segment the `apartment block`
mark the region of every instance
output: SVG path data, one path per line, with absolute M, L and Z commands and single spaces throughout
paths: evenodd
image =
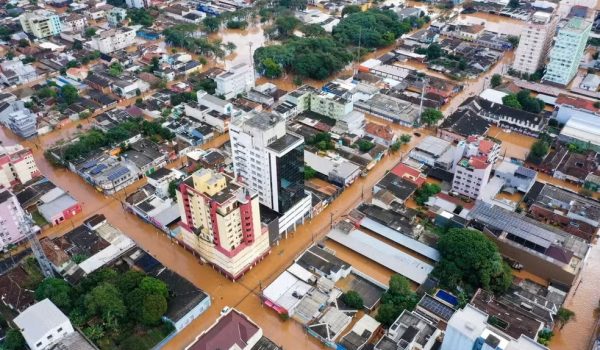
M 286 130 L 286 124 L 284 119 L 272 113 L 260 113 L 244 118 L 239 118 L 233 122 L 230 128 L 231 143 L 235 175 L 260 196 L 260 203 L 275 213 L 278 219 L 278 234 L 272 235 L 272 241 L 277 240 L 279 234 L 284 234 L 295 229 L 296 224 L 303 222 L 310 214 L 311 204 L 311 197 L 304 192 L 304 138 Z
M 518 46 L 515 52 L 515 58 L 512 67 L 516 72 L 531 74 L 543 66 L 543 65 L 551 46 L 558 22 L 558 18 L 555 14 L 544 12 L 535 12 L 532 17 L 526 28 L 523 29 Z
M 152 6 L 152 4 L 151 0 L 126 0 L 126 4 L 128 8 L 147 8 L 151 6 Z
M 181 183 L 177 191 L 177 199 L 181 215 L 181 240 L 186 246 L 199 254 L 201 258 L 220 270 L 224 275 L 233 280 L 240 278 L 243 274 L 254 266 L 266 255 L 270 252 L 269 238 L 266 227 L 261 226 L 258 195 L 226 175 L 207 169 L 201 169 L 193 174 Z
M 36 164 L 30 149 L 26 149 L 19 145 L 14 146 L 8 146 L 0 147 L 0 188 L 10 188 L 17 184 L 24 184 L 36 177 L 42 175 Z
M 460 141 L 457 147 L 455 156 L 459 159 L 455 164 L 452 191 L 474 199 L 480 198 L 482 193 L 482 189 L 488 184 L 491 173 L 492 167 L 498 158 L 500 151 L 500 145 L 492 141 L 486 139 L 475 137 L 470 137 L 465 141 Z
M 25 216 L 24 212 L 15 196 L 9 191 L 0 189 L 0 212 L 3 215 L 0 215 L 0 251 L 4 250 L 9 245 L 18 243 L 26 238 L 26 233 L 22 231 L 21 224 Z
M 61 31 L 69 32 L 82 32 L 88 24 L 86 17 L 77 13 L 71 13 L 61 18 Z
M 108 22 L 111 27 L 118 27 L 121 23 L 121 22 L 127 18 L 127 12 L 125 9 L 118 7 L 114 7 L 108 11 L 106 16 Z
M 253 68 L 247 64 L 244 63 L 233 66 L 228 70 L 220 74 L 215 77 L 216 87 L 215 94 L 224 96 L 225 99 L 230 99 L 235 97 L 240 94 L 246 93 L 255 87 L 255 78 Z
M 323 92 L 311 94 L 310 105 L 310 111 L 338 120 L 353 111 L 354 106 L 352 100 L 343 96 L 340 96 L 335 94 L 322 91 Z
M 26 12 L 19 17 L 20 23 L 24 32 L 34 35 L 37 38 L 44 38 L 46 37 L 60 34 L 61 30 L 61 22 L 59 16 L 55 13 L 43 10 L 37 10 L 32 12 Z
M 547 82 L 551 82 L 560 85 L 568 85 L 577 73 L 591 30 L 592 23 L 584 18 L 576 17 L 572 17 L 564 26 L 559 29 L 556 37 L 554 46 L 550 53 L 550 59 L 543 80 Z
M 93 49 L 106 54 L 129 47 L 135 42 L 136 34 L 135 29 L 127 27 L 122 28 L 117 28 L 104 31 L 93 37 L 87 44 Z

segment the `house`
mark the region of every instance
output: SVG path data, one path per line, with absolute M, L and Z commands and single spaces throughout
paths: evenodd
M 61 18 L 61 30 L 67 32 L 74 32 L 79 33 L 83 31 L 87 25 L 87 18 L 77 13 L 71 13 Z
M 591 74 L 587 74 L 580 84 L 579 87 L 586 90 L 594 92 L 598 91 L 598 90 L 600 86 L 600 76 L 593 74 L 589 73 Z
M 398 138 L 397 134 L 390 127 L 375 123 L 369 121 L 364 127 L 365 135 L 371 137 L 377 143 L 386 147 L 390 147 Z
M 282 350 L 267 338 L 263 336 L 262 329 L 247 316 L 235 309 L 231 309 L 226 313 L 220 316 L 212 326 L 203 332 L 189 345 L 184 350 L 200 350 L 231 349 L 248 350 L 259 349 Z
M 44 299 L 28 308 L 19 314 L 14 320 L 22 335 L 30 349 L 35 350 L 39 350 L 50 349 L 53 344 L 63 338 L 75 331 L 68 317 L 61 311 L 48 299 Z
M 82 211 L 80 203 L 63 190 L 57 187 L 40 197 L 40 203 L 38 206 L 38 210 L 45 220 L 53 225 L 57 225 L 71 218 Z
M 382 191 L 389 194 L 393 201 L 402 204 L 415 192 L 418 187 L 411 181 L 407 179 L 400 177 L 394 173 L 390 172 L 383 177 L 373 188 L 374 197 L 378 197 Z
M 386 335 L 377 342 L 374 347 L 375 350 L 382 350 L 399 348 L 403 347 L 406 349 L 418 349 L 431 350 L 436 342 L 438 336 L 441 335 L 441 330 L 436 327 L 436 325 L 424 316 L 412 311 L 404 310 L 401 314 L 390 327 Z
M 305 163 L 316 171 L 318 175 L 324 179 L 342 187 L 347 186 L 354 182 L 354 180 L 360 176 L 361 170 L 359 166 L 344 159 L 335 159 L 325 156 L 321 156 L 306 150 L 304 150 L 304 159 Z
M 445 170 L 449 170 L 452 169 L 454 161 L 454 155 L 457 149 L 450 142 L 433 136 L 427 136 L 416 146 L 410 151 L 409 156 L 412 159 L 417 162 L 433 167 L 441 168 Z
M 38 74 L 35 67 L 30 64 L 25 64 L 21 61 L 17 59 L 11 60 L 6 60 L 0 63 L 0 81 L 7 86 L 19 85 L 34 80 L 38 78 Z
M 100 51 L 105 54 L 108 54 L 125 48 L 131 46 L 135 42 L 136 34 L 136 29 L 129 27 L 121 27 L 103 31 L 95 35 L 90 41 L 86 43 L 91 49 Z
M 37 134 L 37 115 L 27 108 L 26 109 L 24 101 L 21 100 L 17 101 L 0 103 L 0 124 L 1 124 L 11 129 L 17 135 L 24 138 L 29 138 Z
M 148 175 L 165 166 L 166 164 L 167 156 L 161 150 L 157 144 L 147 139 L 141 139 L 130 144 L 129 149 L 122 153 L 121 155 L 124 160 L 131 162 L 139 169 L 139 174 L 143 174 Z
M 66 74 L 68 78 L 78 81 L 82 81 L 86 79 L 88 75 L 88 69 L 84 67 L 75 67 L 67 69 Z
M 491 123 L 476 112 L 468 108 L 464 109 L 459 108 L 442 122 L 437 131 L 437 136 L 447 141 L 456 143 L 472 135 L 486 135 L 491 125 Z

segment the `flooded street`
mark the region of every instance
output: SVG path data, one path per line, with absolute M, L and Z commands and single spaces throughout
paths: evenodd
M 251 64 L 254 51 L 258 48 L 270 43 L 264 35 L 263 28 L 264 24 L 256 23 L 258 24 L 251 24 L 246 30 L 234 29 L 223 29 L 216 33 L 209 35 L 209 40 L 220 40 L 224 43 L 230 42 L 235 44 L 236 48 L 233 53 L 225 57 L 225 69 L 226 69 L 234 65 L 242 63 Z

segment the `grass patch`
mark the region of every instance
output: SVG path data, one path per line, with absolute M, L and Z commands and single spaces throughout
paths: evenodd
M 35 224 L 41 227 L 42 227 L 49 224 L 49 222 L 42 216 L 40 212 L 36 210 L 37 211 L 35 211 L 31 213 L 33 221 L 35 222 Z

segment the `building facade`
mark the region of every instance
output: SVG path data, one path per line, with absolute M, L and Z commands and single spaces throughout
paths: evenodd
M 19 17 L 20 23 L 24 32 L 34 35 L 37 38 L 44 38 L 46 37 L 60 34 L 61 30 L 61 23 L 60 18 L 57 14 L 43 10 L 36 10 L 38 11 L 24 13 Z
M 125 9 L 118 7 L 114 7 L 107 12 L 107 20 L 110 26 L 113 27 L 118 27 L 121 23 L 121 22 L 127 18 L 127 12 Z
M 310 109 L 311 111 L 337 120 L 340 119 L 352 111 L 354 107 L 352 100 L 347 98 L 330 93 L 325 92 L 321 92 L 316 94 L 311 94 L 310 101 Z
M 518 46 L 515 52 L 515 57 L 512 68 L 514 70 L 521 73 L 532 74 L 542 67 L 552 43 L 559 17 L 554 14 L 543 12 L 535 12 L 527 26 L 523 31 L 520 38 Z
M 452 191 L 470 198 L 476 199 L 481 197 L 482 189 L 488 184 L 493 166 L 499 157 L 501 148 L 500 145 L 490 140 L 471 136 L 465 141 L 461 141 L 458 143 L 455 155 L 458 160 L 455 164 L 454 171 L 454 176 L 452 186 Z
M 181 215 L 181 232 L 183 243 L 198 253 L 204 259 L 232 280 L 236 280 L 255 265 L 266 255 L 270 252 L 269 239 L 267 232 L 261 225 L 258 195 L 226 175 L 207 169 L 201 169 L 182 182 L 177 190 L 177 197 Z
M 136 32 L 134 28 L 119 28 L 107 30 L 93 37 L 91 41 L 87 43 L 94 49 L 106 54 L 129 47 L 131 45 L 135 42 Z
M 232 123 L 230 130 L 234 170 L 237 177 L 259 194 L 260 203 L 279 214 L 279 233 L 286 233 L 290 230 L 294 230 L 297 223 L 303 222 L 310 214 L 311 200 L 304 190 L 304 139 L 300 136 L 286 131 L 285 119 L 270 113 L 261 113 L 245 118 L 240 118 Z
M 151 0 L 126 0 L 126 3 L 127 7 L 132 8 L 147 8 L 151 6 L 152 6 L 152 4 Z
M 84 16 L 77 13 L 72 13 L 62 18 L 61 23 L 61 31 L 82 32 L 87 25 L 87 18 Z
M 224 96 L 225 99 L 230 99 L 235 97 L 240 94 L 248 92 L 255 87 L 255 79 L 253 69 L 250 65 L 244 63 L 232 66 L 229 70 L 218 75 L 214 78 L 216 85 L 215 94 Z
M 0 213 L 3 213 L 0 217 L 0 251 L 4 250 L 9 245 L 18 243 L 26 238 L 26 233 L 21 228 L 21 224 L 24 219 L 24 212 L 15 196 L 9 190 L 0 190 Z
M 544 81 L 550 82 L 561 85 L 568 85 L 576 74 L 585 50 L 592 26 L 591 22 L 579 17 L 573 17 L 567 22 L 565 26 L 559 29 L 556 37 L 555 44 L 550 53 L 550 59 L 548 64 L 546 73 L 543 78 Z
M 17 184 L 23 184 L 31 180 L 36 177 L 42 175 L 36 164 L 30 149 L 23 148 L 22 146 L 6 146 L 0 148 L 0 188 L 10 188 Z

